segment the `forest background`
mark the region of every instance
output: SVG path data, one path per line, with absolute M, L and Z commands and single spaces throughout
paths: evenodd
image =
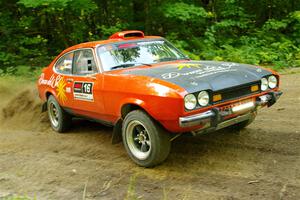
M 0 0 L 0 76 L 7 75 L 33 76 L 39 72 L 41 68 L 47 66 L 55 56 L 68 47 L 82 42 L 106 39 L 112 34 L 118 31 L 131 29 L 144 31 L 148 35 L 159 35 L 168 39 L 192 59 L 229 61 L 261 65 L 277 69 L 300 66 L 300 0 L 178 0 L 54 0 Z

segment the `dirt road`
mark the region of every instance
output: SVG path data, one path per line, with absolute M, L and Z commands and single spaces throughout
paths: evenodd
M 40 105 L 33 89 L 34 85 L 21 83 L 8 84 L 7 81 L 0 81 L 0 103 L 3 111 L 0 128 L 0 198 L 14 194 L 27 196 L 31 198 L 42 199 L 145 199 L 153 200 L 158 199 L 262 199 L 300 199 L 300 73 L 282 75 L 282 89 L 284 94 L 280 100 L 275 106 L 268 109 L 261 110 L 255 122 L 246 129 L 239 132 L 233 132 L 226 130 L 197 137 L 181 137 L 174 141 L 169 158 L 161 165 L 151 169 L 147 169 L 136 166 L 127 156 L 122 144 L 114 145 L 110 143 L 112 129 L 95 123 L 81 120 L 75 121 L 72 130 L 65 134 L 57 134 L 50 129 L 47 117 L 39 112 Z

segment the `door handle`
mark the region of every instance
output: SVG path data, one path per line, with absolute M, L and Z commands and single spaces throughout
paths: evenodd
M 68 78 L 66 79 L 68 83 L 69 83 L 73 82 L 73 79 L 72 78 Z

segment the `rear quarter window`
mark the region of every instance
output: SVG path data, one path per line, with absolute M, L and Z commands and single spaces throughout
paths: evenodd
M 58 73 L 65 74 L 71 74 L 72 72 L 72 66 L 74 54 L 73 52 L 69 53 L 68 53 L 59 58 L 55 65 L 55 69 Z

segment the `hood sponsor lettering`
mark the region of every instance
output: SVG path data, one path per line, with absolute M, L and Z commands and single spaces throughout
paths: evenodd
M 124 71 L 123 74 L 130 74 L 140 76 L 146 76 L 151 77 L 169 82 L 179 86 L 183 88 L 190 93 L 191 93 L 203 90 L 221 90 L 228 87 L 234 87 L 240 84 L 241 85 L 252 82 L 260 81 L 261 78 L 270 74 L 270 72 L 266 70 L 262 69 L 257 71 L 257 68 L 250 65 L 244 64 L 240 64 L 229 62 L 230 63 L 211 61 L 190 61 L 186 62 L 163 64 L 160 66 L 152 67 L 141 69 L 140 68 L 136 70 L 132 68 L 130 71 Z
M 237 66 L 239 65 L 236 63 L 222 63 L 221 65 L 226 67 L 230 67 Z
M 195 64 L 191 63 L 193 64 L 182 64 L 177 66 L 178 70 L 181 70 L 185 68 L 192 68 L 192 67 L 196 68 L 200 68 L 201 66 L 201 64 Z
M 163 79 L 172 79 L 180 76 L 181 74 L 182 73 L 174 72 L 169 72 L 171 73 L 166 73 L 161 75 Z
M 160 76 L 164 79 L 173 79 L 182 76 L 184 76 L 197 75 L 193 78 L 199 78 L 211 75 L 218 73 L 228 72 L 237 71 L 237 69 L 236 68 L 232 68 L 232 65 L 227 65 L 229 66 L 206 66 L 203 68 L 199 69 L 184 73 L 176 72 L 172 72 L 163 74 Z

